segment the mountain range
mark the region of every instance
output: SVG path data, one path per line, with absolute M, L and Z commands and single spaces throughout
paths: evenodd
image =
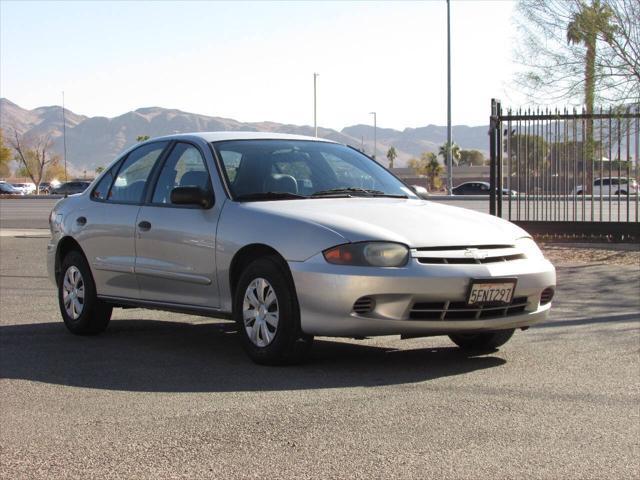
M 54 152 L 60 154 L 64 151 L 63 132 L 66 127 L 66 146 L 68 163 L 76 172 L 93 171 L 100 166 L 106 166 L 123 150 L 136 143 L 138 135 L 147 135 L 153 137 L 175 133 L 206 131 L 259 131 L 313 135 L 313 127 L 271 122 L 243 122 L 226 118 L 208 116 L 159 107 L 145 107 L 111 118 L 98 116 L 90 117 L 65 109 L 65 126 L 62 119 L 62 108 L 58 106 L 45 106 L 30 110 L 22 108 L 9 100 L 0 98 L 0 124 L 5 136 L 12 135 L 14 130 L 20 134 L 35 135 L 51 135 Z M 446 140 L 446 127 L 433 125 L 423 127 L 398 130 L 387 128 L 377 128 L 377 159 L 387 166 L 386 151 L 393 145 L 398 153 L 395 166 L 400 167 L 405 166 L 410 158 L 417 157 L 423 152 L 436 152 Z M 373 126 L 360 124 L 346 127 L 340 131 L 327 128 L 318 128 L 318 136 L 363 149 L 368 154 L 372 155 L 374 144 Z M 488 126 L 473 127 L 458 125 L 452 127 L 454 141 L 463 149 L 476 149 L 488 154 Z

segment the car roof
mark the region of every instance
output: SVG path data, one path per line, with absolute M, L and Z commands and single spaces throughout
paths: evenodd
M 489 185 L 489 182 L 481 181 L 466 181 L 468 182 L 464 182 L 458 185 L 456 188 L 460 186 L 471 184 L 476 184 L 474 183 L 481 184 Z
M 233 131 L 218 131 L 216 132 L 199 132 L 176 134 L 152 138 L 152 141 L 174 139 L 186 139 L 198 137 L 208 142 L 226 141 L 235 140 L 262 140 L 266 139 L 283 140 L 301 140 L 337 143 L 330 140 L 310 136 L 290 134 L 267 132 Z

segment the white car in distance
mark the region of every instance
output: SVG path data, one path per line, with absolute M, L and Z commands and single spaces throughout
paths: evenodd
M 629 179 L 625 177 L 605 177 L 594 179 L 592 190 L 592 195 L 596 196 L 627 195 L 631 194 L 635 195 L 638 191 L 638 185 L 636 179 Z M 585 192 L 583 185 L 579 185 L 573 190 L 576 195 L 588 194 L 590 192 Z

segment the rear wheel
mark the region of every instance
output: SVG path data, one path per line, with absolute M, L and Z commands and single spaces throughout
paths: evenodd
M 509 329 L 507 330 L 503 330 L 493 331 L 475 334 L 455 334 L 449 335 L 449 338 L 457 345 L 463 349 L 468 350 L 492 350 L 505 344 L 513 336 L 515 329 Z
M 105 330 L 110 320 L 112 312 L 112 307 L 97 298 L 95 285 L 87 262 L 83 254 L 77 251 L 71 251 L 64 257 L 61 267 L 62 273 L 58 282 L 58 294 L 60 311 L 66 326 L 73 334 L 85 335 L 98 334 Z
M 266 257 L 253 261 L 241 275 L 235 290 L 234 305 L 234 316 L 239 328 L 244 348 L 253 361 L 260 364 L 292 364 L 301 362 L 309 351 L 314 337 L 303 334 L 300 327 L 300 313 L 294 287 L 285 267 L 277 257 Z

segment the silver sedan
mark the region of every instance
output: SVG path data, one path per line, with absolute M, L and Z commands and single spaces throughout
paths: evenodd
M 150 140 L 125 151 L 84 193 L 60 200 L 50 214 L 52 237 L 48 247 L 48 269 L 58 288 L 61 315 L 69 330 L 77 334 L 97 334 L 106 328 L 114 307 L 143 307 L 235 319 L 246 350 L 254 361 L 268 364 L 297 362 L 306 355 L 315 335 L 353 337 L 398 334 L 404 337 L 447 335 L 462 349 L 495 349 L 508 341 L 515 331 L 547 318 L 555 286 L 555 271 L 528 234 L 517 226 L 495 217 L 426 201 L 384 168 L 355 149 L 329 141 L 299 136 L 242 132 L 218 132 L 166 136 Z

